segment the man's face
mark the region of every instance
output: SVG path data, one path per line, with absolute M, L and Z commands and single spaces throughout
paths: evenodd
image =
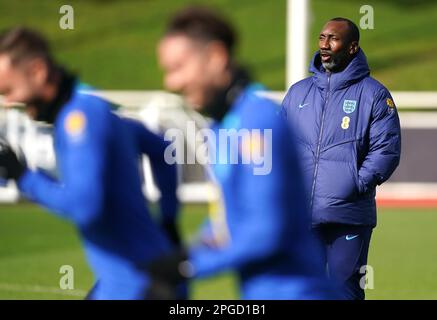
M 323 28 L 319 36 L 319 45 L 321 61 L 323 66 L 327 71 L 336 72 L 343 70 L 350 61 L 358 48 L 356 42 L 350 43 L 348 35 L 349 31 L 347 22 L 342 21 L 329 21 Z
M 158 46 L 158 57 L 159 63 L 164 72 L 164 85 L 167 90 L 177 92 L 182 94 L 189 104 L 198 110 L 202 109 L 208 102 L 216 86 L 217 78 L 220 77 L 220 68 L 217 68 L 216 60 L 212 56 L 210 48 L 206 45 L 202 44 L 183 35 L 170 35 L 163 38 Z
M 9 55 L 4 54 L 0 56 L 0 95 L 3 95 L 3 101 L 6 106 L 16 103 L 22 103 L 26 104 L 26 109 L 29 113 L 30 116 L 34 117 L 34 107 L 32 103 L 40 98 L 39 94 L 41 91 L 43 83 L 39 74 L 34 69 L 31 63 L 22 62 L 24 64 L 14 65 L 12 64 Z

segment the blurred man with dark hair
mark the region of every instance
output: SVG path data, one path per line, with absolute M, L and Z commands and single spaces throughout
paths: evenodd
M 0 141 L 0 173 L 3 178 L 15 180 L 19 189 L 25 196 L 47 208 L 58 216 L 68 219 L 77 227 L 85 247 L 87 257 L 98 283 L 87 298 L 92 299 L 135 299 L 176 297 L 171 287 L 166 291 L 159 285 L 159 291 L 141 265 L 169 251 L 174 246 L 154 222 L 149 214 L 142 191 L 139 169 L 139 155 L 146 154 L 150 157 L 161 193 L 162 224 L 166 226 L 174 241 L 178 242 L 174 223 L 178 206 L 176 195 L 176 168 L 165 163 L 163 155 L 167 144 L 163 139 L 151 133 L 141 124 L 133 120 L 122 119 L 111 112 L 111 103 L 81 91 L 81 85 L 75 77 L 54 62 L 47 43 L 41 35 L 29 29 L 16 28 L 0 34 L 0 92 L 4 97 L 6 103 L 17 102 L 26 104 L 26 112 L 35 120 L 53 124 L 59 179 L 52 178 L 40 170 L 30 170 L 18 159 L 14 152 L 5 141 Z
M 313 75 L 293 85 L 289 90 L 283 102 L 283 114 L 298 136 L 299 153 L 303 158 L 306 187 L 311 196 L 309 204 L 311 209 L 313 230 L 324 245 L 326 261 L 330 277 L 338 281 L 344 289 L 342 296 L 346 299 L 364 299 L 364 281 L 369 245 L 372 231 L 376 224 L 376 209 L 375 198 L 376 186 L 381 184 L 389 178 L 399 164 L 401 147 L 400 125 L 398 115 L 390 93 L 384 86 L 369 76 L 370 72 L 363 50 L 359 46 L 359 30 L 353 22 L 344 18 L 334 18 L 326 23 L 319 35 L 319 51 L 315 54 L 310 66 L 310 71 Z
M 167 29 L 158 46 L 158 58 L 164 73 L 164 84 L 167 89 L 181 93 L 192 106 L 215 121 L 211 128 L 217 141 L 208 140 L 212 149 L 217 151 L 210 168 L 210 177 L 216 194 L 221 194 L 223 203 L 211 206 L 211 222 L 202 233 L 202 242 L 191 248 L 187 254 L 175 254 L 151 264 L 148 268 L 157 279 L 177 280 L 192 277 L 201 278 L 230 270 L 237 271 L 240 279 L 242 297 L 246 299 L 320 299 L 328 297 L 321 258 L 310 233 L 306 206 L 302 200 L 306 196 L 302 191 L 300 169 L 292 136 L 285 123 L 277 114 L 279 107 L 273 102 L 261 96 L 262 86 L 253 82 L 248 73 L 234 61 L 235 32 L 228 22 L 211 10 L 200 7 L 191 7 L 177 13 L 171 20 Z M 222 150 L 229 140 L 219 138 L 223 131 L 243 132 L 249 133 L 227 148 Z M 266 172 L 259 172 L 260 164 L 253 161 L 243 161 L 252 158 L 261 152 L 269 162 Z M 237 154 L 237 163 L 230 162 L 231 154 Z

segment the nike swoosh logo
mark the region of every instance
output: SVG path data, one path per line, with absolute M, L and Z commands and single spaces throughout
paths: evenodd
M 358 237 L 360 235 L 346 235 L 346 240 L 352 240 Z
M 298 108 L 301 109 L 310 104 L 308 103 L 304 103 L 306 104 L 301 105 L 303 104 L 299 104 Z

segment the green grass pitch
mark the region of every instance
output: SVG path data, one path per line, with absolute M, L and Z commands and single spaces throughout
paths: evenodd
M 27 203 L 21 203 L 17 205 L 0 205 L 0 299 L 82 299 L 93 283 L 92 275 L 86 263 L 79 239 L 72 226 L 34 205 Z M 374 289 L 367 291 L 367 299 L 437 299 L 437 278 L 434 273 L 437 268 L 437 261 L 434 254 L 437 237 L 435 230 L 437 223 L 437 213 L 435 209 L 379 209 L 379 226 L 375 229 L 371 245 L 369 264 L 374 268 Z M 197 299 L 233 299 L 238 297 L 236 278 L 229 273 L 208 280 L 196 281 L 192 284 L 192 298 Z M 189 241 L 198 226 L 205 217 L 205 205 L 185 205 L 182 214 L 182 226 L 185 239 Z M 74 269 L 74 290 L 61 290 L 58 285 L 61 277 L 59 270 L 62 265 L 71 265 Z

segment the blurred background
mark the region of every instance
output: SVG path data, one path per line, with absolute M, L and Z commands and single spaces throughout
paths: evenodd
M 42 0 L 13 1 L 1 0 L 0 5 L 1 18 L 0 28 L 21 24 L 39 29 L 49 38 L 58 59 L 80 74 L 83 80 L 103 89 L 149 90 L 162 88 L 161 75 L 156 62 L 155 47 L 168 19 L 177 9 L 193 3 L 203 4 L 216 8 L 228 16 L 240 33 L 239 59 L 252 69 L 259 80 L 273 90 L 284 90 L 285 80 L 286 30 L 286 0 L 241 0 L 237 1 L 227 0 L 192 1 L 178 0 L 76 0 L 72 1 Z M 367 54 L 374 76 L 392 90 L 437 90 L 437 60 L 434 55 L 437 50 L 437 36 L 435 32 L 437 17 L 437 2 L 432 0 L 381 0 L 375 1 L 347 0 L 311 0 L 309 16 L 310 26 L 308 59 L 317 48 L 318 34 L 326 20 L 336 16 L 346 16 L 358 24 L 362 15 L 359 10 L 362 5 L 371 5 L 374 9 L 374 30 L 361 30 L 361 44 Z M 59 7 L 68 3 L 74 7 L 74 30 L 60 30 L 59 25 Z
M 307 64 L 317 48 L 318 33 L 326 21 L 337 16 L 347 17 L 358 24 L 363 15 L 359 12 L 362 5 L 371 5 L 374 11 L 374 29 L 361 30 L 361 46 L 366 54 L 373 76 L 392 91 L 400 112 L 403 131 L 403 153 L 400 167 L 390 181 L 378 194 L 379 207 L 378 224 L 371 243 L 369 263 L 373 268 L 373 288 L 366 291 L 367 299 L 437 299 L 437 259 L 435 247 L 437 240 L 437 171 L 435 164 L 437 145 L 437 36 L 437 0 L 380 0 L 376 1 L 342 0 L 308 0 Z M 20 25 L 36 28 L 48 37 L 58 61 L 77 73 L 81 78 L 121 105 L 124 113 L 137 117 L 157 131 L 182 124 L 188 119 L 195 119 L 201 127 L 205 120 L 184 108 L 184 103 L 176 96 L 162 93 L 162 75 L 156 62 L 155 47 L 169 18 L 176 10 L 194 2 L 181 0 L 77 0 L 68 2 L 52 0 L 0 1 L 0 29 Z M 0 299 L 81 299 L 94 282 L 85 262 L 79 240 L 71 226 L 30 203 L 22 201 L 0 205 Z M 227 16 L 234 24 L 239 33 L 238 60 L 251 69 L 255 78 L 274 91 L 271 96 L 280 101 L 287 86 L 287 0 L 200 0 L 195 2 L 215 8 Z M 189 241 L 206 214 L 205 200 L 202 196 L 202 168 L 198 166 L 183 167 L 181 181 L 192 188 L 180 190 L 185 201 L 181 223 L 185 239 Z M 14 124 L 1 132 L 17 138 L 24 147 L 31 145 L 36 165 L 53 166 L 54 157 L 51 151 L 50 129 L 37 128 L 17 114 L 3 116 L 3 123 Z M 233 274 L 225 274 L 212 279 L 195 281 L 192 291 L 194 299 L 232 299 L 238 297 Z M 72 265 L 75 271 L 75 290 L 59 290 L 59 270 L 62 265 Z M 63 30 L 59 27 L 60 9 L 66 3 L 74 8 L 74 30 Z M 152 182 L 145 186 L 145 192 L 153 201 L 157 196 Z M 17 200 L 16 195 L 0 190 L 0 198 Z

